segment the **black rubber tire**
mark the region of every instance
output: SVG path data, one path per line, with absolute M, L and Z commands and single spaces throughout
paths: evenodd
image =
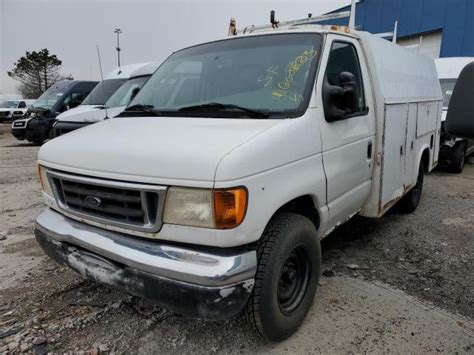
M 44 141 L 45 140 L 29 140 L 30 143 L 37 145 L 42 145 Z
M 404 196 L 400 202 L 400 208 L 403 213 L 410 213 L 414 212 L 417 208 L 420 202 L 423 188 L 424 174 L 424 169 L 423 162 L 420 162 L 419 170 L 416 185 Z
M 448 168 L 449 172 L 458 174 L 462 173 L 465 164 L 466 156 L 466 144 L 464 143 L 460 143 L 455 146 L 455 147 L 452 152 L 451 157 L 451 163 Z
M 264 232 L 257 249 L 258 265 L 254 288 L 251 296 L 243 312 L 244 319 L 263 339 L 273 341 L 280 341 L 285 339 L 295 332 L 302 323 L 312 304 L 317 288 L 320 275 L 321 263 L 321 250 L 316 228 L 308 218 L 297 214 L 289 213 L 282 213 L 275 216 L 269 223 Z M 293 250 L 300 250 L 309 257 L 303 257 L 307 265 L 308 273 L 303 287 L 295 307 L 291 312 L 284 312 L 279 301 L 279 286 L 283 267 Z

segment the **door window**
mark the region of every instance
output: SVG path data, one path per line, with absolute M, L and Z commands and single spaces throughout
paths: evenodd
M 337 119 L 349 118 L 358 115 L 365 114 L 367 110 L 365 105 L 364 88 L 360 65 L 356 48 L 351 43 L 335 41 L 332 45 L 326 70 L 325 79 L 325 86 L 322 92 L 326 91 L 324 103 L 326 112 L 335 112 L 339 115 Z M 325 107 L 327 106 L 335 106 L 333 107 Z
M 77 92 L 73 93 L 72 93 L 65 98 L 61 106 L 61 112 L 65 111 L 72 108 L 76 107 L 81 104 L 84 98 L 84 97 L 83 93 Z

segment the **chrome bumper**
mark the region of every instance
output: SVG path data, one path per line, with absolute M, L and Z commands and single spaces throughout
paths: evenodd
M 125 289 L 129 292 L 156 302 L 164 308 L 191 316 L 213 319 L 229 318 L 238 314 L 247 301 L 253 288 L 257 264 L 257 259 L 255 250 L 233 253 L 211 253 L 162 244 L 98 228 L 70 219 L 51 209 L 47 209 L 37 218 L 35 232 L 38 242 L 48 255 L 61 264 L 67 265 L 85 277 L 102 283 Z

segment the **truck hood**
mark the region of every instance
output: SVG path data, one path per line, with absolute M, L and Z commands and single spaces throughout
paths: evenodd
M 122 117 L 104 121 L 72 132 L 54 139 L 43 145 L 39 152 L 39 162 L 49 167 L 74 173 L 114 179 L 152 183 L 194 185 L 200 181 L 206 186 L 214 181 L 217 165 L 225 155 L 248 140 L 280 123 L 282 120 L 228 119 L 174 117 Z
M 125 107 L 120 107 L 108 108 L 106 111 L 103 106 L 97 105 L 81 105 L 73 109 L 67 111 L 57 116 L 57 121 L 68 122 L 90 122 L 92 123 L 102 121 L 105 117 L 107 112 L 108 117 L 113 117 L 117 115 L 122 112 Z
M 11 111 L 16 110 L 18 109 L 10 108 L 0 108 L 0 112 L 5 112 L 9 111 L 7 112 Z M 21 110 L 20 108 L 19 110 Z

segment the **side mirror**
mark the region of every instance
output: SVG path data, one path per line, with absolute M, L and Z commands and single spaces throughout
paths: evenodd
M 473 88 L 474 78 L 474 61 L 464 68 L 458 78 L 451 97 L 446 120 L 446 131 L 453 136 L 465 138 L 474 138 L 474 92 Z
M 351 114 L 357 112 L 359 109 L 359 97 L 358 86 L 354 74 L 347 72 L 342 72 L 339 79 L 340 85 L 344 91 L 344 101 L 346 114 Z
M 323 89 L 322 91 L 325 117 L 328 122 L 332 122 L 346 118 L 353 113 L 357 112 L 359 108 L 359 99 L 358 88 L 355 77 L 351 72 L 342 72 L 339 76 L 339 86 L 330 84 L 328 78 L 326 77 L 323 84 Z

